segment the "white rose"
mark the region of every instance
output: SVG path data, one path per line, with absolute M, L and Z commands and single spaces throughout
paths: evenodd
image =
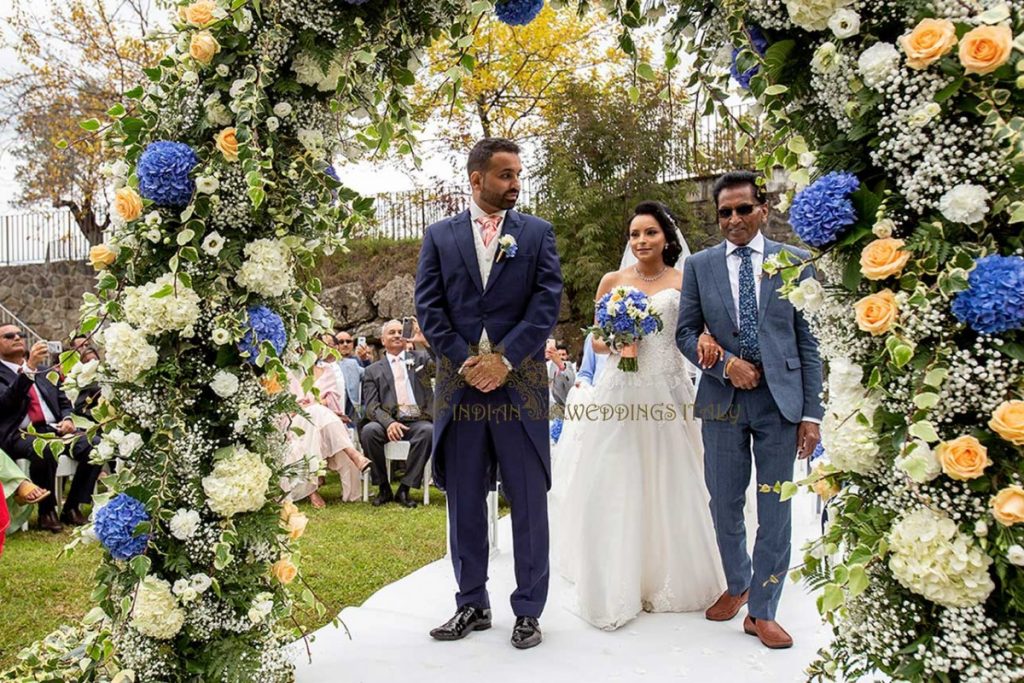
M 155 244 L 160 242 L 162 238 L 162 233 L 159 229 L 154 227 L 146 231 L 143 235 L 147 240 Z
M 208 234 L 204 239 L 201 246 L 202 250 L 208 255 L 216 257 L 224 247 L 225 242 L 223 238 L 218 232 L 215 231 Z
M 858 34 L 860 29 L 860 15 L 855 11 L 843 8 L 836 11 L 828 21 L 828 28 L 832 30 L 833 34 L 840 39 L 846 39 Z
M 253 16 L 247 9 L 243 9 L 237 13 L 234 19 L 235 26 L 240 32 L 245 33 L 249 32 L 251 30 L 253 23 Z
M 1018 544 L 1013 544 L 1007 550 L 1006 557 L 1011 563 L 1017 566 L 1024 566 L 1024 547 Z
M 172 587 L 172 591 L 175 595 L 180 596 L 184 591 L 190 587 L 190 583 L 188 579 L 181 578 L 181 579 L 176 580 Z
M 285 100 L 274 105 L 273 110 L 274 115 L 281 118 L 287 118 L 292 112 L 292 105 Z
M 812 57 L 811 64 L 811 68 L 816 72 L 823 74 L 828 74 L 835 70 L 838 64 L 838 51 L 835 44 L 830 41 L 824 43 L 816 49 Z
M 880 239 L 883 239 L 891 237 L 895 229 L 895 222 L 891 219 L 886 218 L 880 220 L 875 223 L 872 229 L 874 236 Z
M 266 123 L 267 129 L 271 132 L 275 132 L 279 127 L 280 121 L 277 117 L 271 116 L 266 119 Z
M 910 112 L 908 119 L 908 123 L 911 127 L 918 128 L 923 128 L 941 113 L 941 106 L 934 102 L 930 102 L 916 108 Z
M 198 83 L 199 77 L 197 72 L 191 70 L 187 70 L 181 74 L 181 82 L 186 85 L 193 85 Z
M 978 520 L 975 524 L 974 531 L 975 535 L 981 538 L 987 537 L 989 530 L 988 524 L 983 520 Z
M 885 42 L 878 42 L 863 52 L 858 60 L 858 70 L 866 86 L 873 89 L 877 88 L 886 82 L 890 76 L 898 70 L 900 61 L 900 54 L 893 44 Z
M 825 290 L 819 281 L 810 277 L 803 280 L 797 288 L 803 292 L 804 300 L 804 309 L 813 312 L 819 310 L 824 303 L 825 299 Z
M 197 530 L 201 520 L 198 511 L 181 508 L 176 511 L 169 522 L 169 526 L 172 536 L 180 540 L 185 540 L 193 536 Z
M 229 89 L 229 96 L 232 98 L 237 98 L 249 83 L 246 79 L 236 79 L 232 84 Z
M 219 182 L 217 178 L 213 176 L 199 176 L 195 181 L 197 190 L 202 193 L 207 194 L 211 194 L 215 192 L 219 189 Z
M 190 582 L 191 588 L 200 594 L 201 594 L 208 590 L 212 584 L 212 579 L 204 573 L 197 573 L 191 576 Z
M 987 189 L 979 185 L 968 183 L 962 183 L 955 186 L 944 194 L 939 201 L 939 210 L 946 219 L 954 223 L 972 224 L 982 221 L 989 210 L 988 202 L 991 196 Z
M 231 340 L 231 336 L 227 329 L 221 328 L 217 328 L 212 331 L 211 337 L 214 342 L 219 345 L 223 345 L 228 344 Z
M 221 77 L 227 77 L 230 72 L 230 67 L 226 64 L 219 64 L 216 68 L 216 73 Z
M 219 370 L 215 375 L 209 385 L 216 394 L 222 398 L 226 398 L 232 396 L 238 391 L 239 385 L 239 381 L 237 376 L 224 370 Z
M 156 227 L 160 225 L 161 221 L 161 217 L 158 211 L 154 210 L 146 214 L 144 218 L 144 222 L 147 226 L 152 227 Z
M 139 449 L 143 444 L 143 439 L 140 434 L 133 432 L 125 435 L 119 442 L 119 451 L 120 457 L 127 459 Z

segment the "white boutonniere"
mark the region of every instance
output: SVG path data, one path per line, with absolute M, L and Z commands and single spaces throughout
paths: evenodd
M 504 234 L 498 239 L 499 249 L 496 260 L 499 261 L 506 257 L 510 259 L 515 257 L 518 249 L 518 246 L 515 237 L 509 234 Z

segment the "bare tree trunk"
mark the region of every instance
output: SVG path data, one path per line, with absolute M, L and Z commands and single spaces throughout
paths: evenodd
M 69 208 L 80 230 L 91 246 L 100 245 L 103 241 L 103 234 L 109 223 L 109 217 L 100 223 L 90 203 L 83 208 L 77 202 L 63 201 L 58 201 L 53 203 L 55 208 Z

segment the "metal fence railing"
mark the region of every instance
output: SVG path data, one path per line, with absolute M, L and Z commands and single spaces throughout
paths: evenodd
M 0 216 L 0 264 L 11 265 L 66 261 L 81 261 L 88 257 L 90 242 L 79 228 L 70 210 L 62 210 Z

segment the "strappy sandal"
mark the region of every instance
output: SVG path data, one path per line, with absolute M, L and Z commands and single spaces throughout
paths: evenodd
M 32 505 L 37 504 L 49 496 L 51 492 L 38 486 L 31 482 L 25 481 L 29 487 L 27 492 L 23 492 L 23 487 L 21 484 L 14 495 L 14 501 L 20 505 Z

